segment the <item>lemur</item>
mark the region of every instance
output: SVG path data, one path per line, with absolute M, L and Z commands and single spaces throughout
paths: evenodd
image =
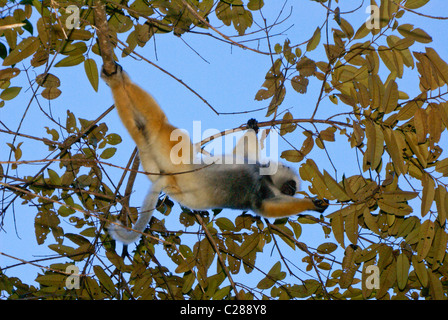
M 176 155 L 182 161 L 173 161 L 173 148 L 179 141 L 171 141 L 171 133 L 178 128 L 170 124 L 165 114 L 152 96 L 131 81 L 128 76 L 117 63 L 115 72 L 108 74 L 103 69 L 101 76 L 111 89 L 116 108 L 123 123 L 137 145 L 142 165 L 152 183 L 150 190 L 144 200 L 138 219 L 130 230 L 113 223 L 108 230 L 113 238 L 127 244 L 137 241 L 146 227 L 156 207 L 159 195 L 162 191 L 183 206 L 195 210 L 204 210 L 218 208 L 226 208 L 242 210 L 251 210 L 258 215 L 269 218 L 285 217 L 295 215 L 307 210 L 312 210 L 322 213 L 328 206 L 328 201 L 315 198 L 294 198 L 300 181 L 296 173 L 290 168 L 280 163 L 276 164 L 277 171 L 268 175 L 259 173 L 266 164 L 245 162 L 239 164 L 234 161 L 223 161 L 219 163 L 206 164 L 193 162 L 195 155 L 194 148 L 187 134 L 181 134 L 180 139 L 187 139 L 189 150 Z M 234 153 L 224 157 L 235 157 Z

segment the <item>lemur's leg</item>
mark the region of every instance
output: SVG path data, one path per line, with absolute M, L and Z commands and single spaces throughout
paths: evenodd
M 139 148 L 142 163 L 145 168 L 145 161 L 152 162 L 149 167 L 153 167 L 155 162 L 160 172 L 180 172 L 190 169 L 187 165 L 185 168 L 182 164 L 176 165 L 171 161 L 171 150 L 179 141 L 171 141 L 171 134 L 176 128 L 169 123 L 165 114 L 151 95 L 130 80 L 129 76 L 117 64 L 117 71 L 111 75 L 107 75 L 103 70 L 102 77 L 108 84 L 111 88 L 116 108 L 123 123 Z M 192 152 L 193 148 L 187 134 L 181 137 L 184 141 L 186 148 L 182 149 L 189 153 L 177 155 L 183 159 L 183 163 L 191 163 Z

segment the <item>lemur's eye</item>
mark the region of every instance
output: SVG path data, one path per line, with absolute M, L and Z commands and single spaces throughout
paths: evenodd
M 282 185 L 280 189 L 281 193 L 292 196 L 296 193 L 296 187 L 297 189 L 296 182 L 297 181 L 292 180 L 288 180 Z

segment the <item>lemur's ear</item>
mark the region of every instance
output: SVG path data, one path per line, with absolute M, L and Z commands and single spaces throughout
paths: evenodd
M 295 215 L 307 210 L 316 211 L 322 213 L 329 206 L 327 201 L 314 198 L 313 199 L 309 198 L 301 199 L 290 196 L 284 195 L 280 195 L 275 197 L 263 200 L 259 212 L 261 216 L 274 218 L 285 217 Z

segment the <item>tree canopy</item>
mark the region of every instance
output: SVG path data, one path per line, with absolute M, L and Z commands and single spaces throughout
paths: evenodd
M 8 243 L 0 240 L 0 291 L 2 299 L 156 299 L 160 300 L 359 299 L 446 299 L 448 292 L 447 218 L 448 212 L 448 132 L 448 64 L 439 49 L 447 44 L 435 42 L 423 20 L 439 29 L 447 18 L 428 10 L 434 0 L 375 0 L 344 3 L 334 0 L 310 0 L 305 3 L 253 0 L 0 0 L 0 196 L 0 239 L 8 233 Z M 111 126 L 109 118 L 115 111 L 112 105 L 87 106 L 89 118 L 80 115 L 76 99 L 102 94 L 99 73 L 105 53 L 98 38 L 106 32 L 115 58 L 132 76 L 142 71 L 126 68 L 126 63 L 149 66 L 195 97 L 206 110 L 218 117 L 230 113 L 234 129 L 245 129 L 243 117 L 258 112 L 258 127 L 278 131 L 282 141 L 281 160 L 297 169 L 304 186 L 299 194 L 328 199 L 332 205 L 321 217 L 311 213 L 287 219 L 267 220 L 249 212 L 214 210 L 199 212 L 180 207 L 165 196 L 141 240 L 129 248 L 113 241 L 105 228 L 117 215 L 124 221 L 137 215 L 140 204 L 133 194 L 145 181 L 136 150 L 121 154 L 132 142 L 122 127 Z M 256 111 L 240 106 L 228 110 L 209 101 L 197 82 L 182 80 L 178 70 L 161 67 L 149 52 L 157 54 L 157 42 L 172 38 L 183 42 L 202 62 L 183 61 L 199 70 L 201 63 L 214 65 L 203 54 L 206 48 L 189 46 L 190 35 L 229 49 L 230 62 L 240 52 L 264 61 L 255 92 L 249 92 L 257 107 Z M 25 246 L 34 246 L 41 256 L 33 259 L 23 256 L 19 246 L 14 246 L 15 228 L 26 220 L 33 222 L 34 241 Z M 64 82 L 72 71 L 84 73 L 76 81 L 85 81 L 70 92 L 64 90 Z M 238 81 L 212 74 L 205 81 L 210 88 Z M 99 6 L 104 9 L 106 29 L 98 23 Z M 171 95 L 186 112 L 197 112 L 183 104 L 182 97 Z M 26 264 L 30 281 L 14 270 Z M 61 101 L 68 96 L 73 102 L 68 109 Z M 313 8 L 312 18 L 302 7 Z M 29 110 L 35 110 L 30 125 Z M 228 70 L 236 66 L 226 61 Z M 64 118 L 54 109 L 64 110 Z

